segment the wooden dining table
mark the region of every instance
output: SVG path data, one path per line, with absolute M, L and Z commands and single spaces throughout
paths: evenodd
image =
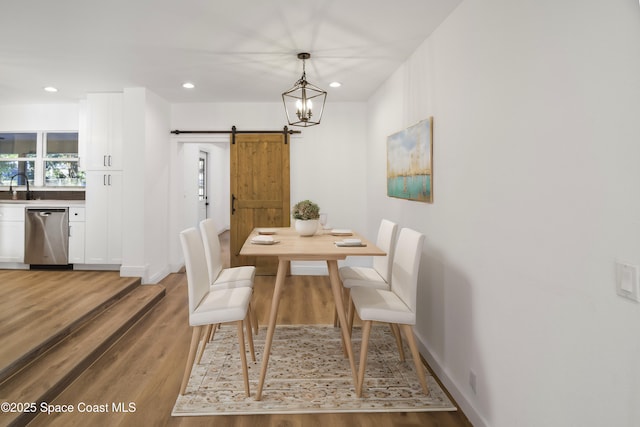
M 240 251 L 240 255 L 247 256 L 256 256 L 277 257 L 278 265 L 275 284 L 269 316 L 269 322 L 266 336 L 256 400 L 261 400 L 276 323 L 278 308 L 286 276 L 290 270 L 290 261 L 325 261 L 327 265 L 332 292 L 340 324 L 343 340 L 353 376 L 354 386 L 357 386 L 357 374 L 343 298 L 342 286 L 338 271 L 338 260 L 343 260 L 349 256 L 383 256 L 387 254 L 374 244 L 356 233 L 349 235 L 333 235 L 330 230 L 324 230 L 317 232 L 314 236 L 304 237 L 299 235 L 294 228 L 285 227 L 269 229 L 271 236 L 276 243 L 270 244 L 256 244 L 251 241 L 260 234 L 261 228 L 254 229 L 248 237 Z M 358 239 L 362 242 L 362 246 L 339 246 L 335 243 L 347 239 Z

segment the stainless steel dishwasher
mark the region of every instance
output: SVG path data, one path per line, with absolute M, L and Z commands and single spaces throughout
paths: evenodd
M 50 209 L 42 208 L 26 208 L 25 237 L 25 250 L 24 263 L 36 265 L 68 265 L 68 237 L 69 231 L 68 208 L 54 208 Z

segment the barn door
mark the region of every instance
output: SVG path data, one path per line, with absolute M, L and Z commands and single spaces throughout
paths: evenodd
M 274 275 L 277 268 L 277 259 L 242 257 L 238 255 L 243 244 L 254 227 L 288 227 L 290 223 L 290 181 L 289 146 L 285 134 L 236 134 L 232 139 L 230 154 L 231 217 L 230 266 L 255 265 L 257 275 Z

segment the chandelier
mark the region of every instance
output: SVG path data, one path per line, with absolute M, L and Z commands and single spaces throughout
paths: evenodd
M 306 127 L 320 124 L 326 98 L 327 92 L 310 83 L 306 79 L 305 60 L 309 59 L 311 55 L 308 53 L 300 53 L 296 56 L 303 61 L 303 72 L 301 78 L 295 83 L 293 87 L 282 94 L 283 101 L 289 125 L 295 126 Z

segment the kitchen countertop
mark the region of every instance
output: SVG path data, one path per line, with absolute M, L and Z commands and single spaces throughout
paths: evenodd
M 45 199 L 43 200 L 0 200 L 0 206 L 5 205 L 23 205 L 26 207 L 32 206 L 37 207 L 68 207 L 81 207 L 85 205 L 85 200 L 49 200 Z

